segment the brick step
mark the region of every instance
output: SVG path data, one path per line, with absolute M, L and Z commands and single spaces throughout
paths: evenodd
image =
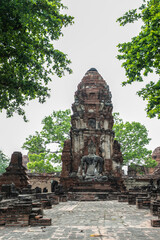
M 111 193 L 107 192 L 102 191 L 104 192 L 68 192 L 68 200 L 83 201 L 92 201 L 113 200 L 117 200 L 119 193 L 115 192 Z
M 73 193 L 80 194 L 85 194 L 83 195 L 87 194 L 91 194 L 89 195 L 95 194 L 99 194 L 97 195 L 104 194 L 108 195 L 111 194 L 117 194 L 115 195 L 120 194 L 122 193 L 118 192 L 111 192 L 101 191 L 99 192 L 95 191 L 89 192 L 91 191 L 86 192 L 88 191 L 83 191 L 73 192 L 69 191 L 68 194 L 72 193 L 75 194 Z
M 43 210 L 44 209 L 51 209 L 52 208 L 52 204 L 51 200 L 47 199 L 45 200 L 41 200 Z
M 160 219 L 156 220 L 151 220 L 151 226 L 154 227 L 160 227 Z
M 43 215 L 43 210 L 40 208 L 32 208 L 31 213 L 32 215 L 32 213 L 35 214 L 39 215 Z
M 51 224 L 51 219 L 50 218 L 46 218 L 32 219 L 31 217 L 30 221 L 30 225 L 33 226 L 50 226 Z
M 82 186 L 76 186 L 72 187 L 72 190 L 70 191 L 76 192 L 80 191 L 83 192 L 81 191 L 88 192 L 113 192 L 113 190 L 111 186 L 109 185 L 104 185 L 106 186 L 100 185 L 94 185 L 96 186 L 90 185 L 91 186 L 83 185 L 85 186 L 80 185 Z
M 42 203 L 38 202 L 33 202 L 32 204 L 32 208 L 41 208 L 42 207 Z

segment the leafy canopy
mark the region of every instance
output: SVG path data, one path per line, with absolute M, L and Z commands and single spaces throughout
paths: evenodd
M 6 168 L 8 167 L 9 163 L 9 159 L 0 149 L 0 173 L 4 173 Z
M 29 100 L 38 99 L 40 103 L 45 102 L 47 97 L 49 97 L 49 91 L 48 84 L 51 80 L 50 75 L 55 74 L 60 78 L 66 70 L 71 74 L 71 70 L 68 66 L 70 62 L 67 57 L 67 55 L 57 49 L 55 49 L 53 43 L 62 36 L 62 28 L 73 23 L 73 17 L 67 15 L 62 13 L 66 7 L 61 2 L 61 0 L 1 0 L 0 7 L 0 93 L 1 97 L 0 104 L 0 111 L 6 110 L 7 117 L 11 117 L 15 111 L 25 119 L 23 120 L 27 121 L 23 107 L 27 104 Z
M 136 36 L 129 42 L 122 43 L 118 45 L 119 50 L 118 50 L 120 54 L 116 57 L 120 60 L 123 60 L 122 67 L 124 67 L 127 78 L 127 81 L 122 82 L 123 86 L 130 84 L 136 81 L 141 83 L 144 79 L 144 76 L 148 76 L 148 74 L 155 72 L 159 77 L 160 73 L 160 12 L 160 0 L 144 0 L 142 6 L 137 9 L 130 10 L 117 20 L 122 27 L 128 23 L 132 23 L 140 19 L 142 20 L 142 24 L 140 33 Z M 146 108 L 147 116 L 151 118 L 156 117 L 160 118 L 160 80 L 149 81 L 145 87 L 138 91 L 138 95 L 148 102 Z
M 36 130 L 35 135 L 30 135 L 26 140 L 22 147 L 24 149 L 28 150 L 29 162 L 27 165 L 29 169 L 33 172 L 49 172 L 60 171 L 61 169 L 61 155 L 63 148 L 64 142 L 68 137 L 69 139 L 69 131 L 71 126 L 70 123 L 71 119 L 70 115 L 71 113 L 69 109 L 68 109 L 64 111 L 53 111 L 53 113 L 42 120 L 42 124 L 43 126 L 41 132 L 37 132 Z
M 121 149 L 123 157 L 123 164 L 126 165 L 142 165 L 148 167 L 152 167 L 156 166 L 156 161 L 151 159 L 151 155 L 152 151 L 148 150 L 146 147 L 149 143 L 151 139 L 149 138 L 148 137 L 148 132 L 145 126 L 138 122 L 123 122 L 123 120 L 119 117 L 119 113 L 115 113 L 113 114 L 114 118 L 114 122 L 113 129 L 115 132 L 115 138 L 121 145 Z

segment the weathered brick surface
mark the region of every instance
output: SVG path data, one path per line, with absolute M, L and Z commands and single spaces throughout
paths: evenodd
M 51 209 L 52 207 L 51 200 L 47 199 L 45 200 L 41 200 L 42 205 L 43 209 Z
M 33 205 L 24 203 L 26 204 L 19 203 L 21 204 L 14 204 L 7 207 L 1 207 L 0 210 L 0 225 L 11 226 L 19 226 L 23 227 L 24 226 L 28 226 L 29 222 L 29 216 L 31 212 L 32 208 L 32 206 Z
M 151 201 L 150 207 L 150 211 L 153 216 L 158 216 L 158 209 L 160 206 L 160 201 L 153 201 L 152 203 Z
M 151 202 L 150 197 L 145 197 L 147 198 L 142 197 L 144 198 L 137 197 L 136 200 L 136 204 L 137 208 L 142 209 L 150 209 L 150 204 Z
M 51 219 L 49 218 L 40 218 L 38 219 L 30 219 L 29 225 L 30 224 L 32 226 L 50 226 L 51 224 Z
M 22 154 L 19 152 L 14 152 L 11 157 L 11 160 L 9 165 L 6 169 L 6 171 L 0 178 L 0 191 L 1 189 L 3 184 L 10 184 L 14 183 L 17 189 L 21 189 L 26 188 L 29 184 L 28 177 L 26 172 L 26 168 L 22 165 Z
M 123 195 L 122 194 L 118 196 L 118 202 L 128 202 L 128 195 L 127 194 Z
M 48 192 L 52 192 L 51 185 L 51 183 L 53 180 L 59 182 L 60 177 L 60 173 L 27 173 L 29 178 L 29 181 L 32 187 L 32 189 L 36 189 L 34 188 L 39 187 L 43 190 L 45 188 L 49 189 L 48 190 Z
M 158 217 L 160 220 L 160 207 L 158 207 Z
M 60 195 L 59 198 L 59 202 L 67 202 L 68 200 L 68 196 L 66 195 Z
M 151 226 L 154 227 L 160 227 L 160 220 L 151 220 Z
M 126 203 L 115 201 L 92 201 L 94 202 L 86 201 L 72 201 L 74 202 L 69 201 L 66 203 L 60 203 L 59 205 L 55 205 L 52 209 L 45 210 L 45 214 L 46 218 L 52 218 L 52 226 L 44 227 L 34 226 L 34 228 L 27 227 L 23 228 L 6 228 L 2 226 L 0 228 L 0 240 L 12 239 L 19 240 L 30 239 L 65 240 L 76 240 L 80 239 L 87 240 L 96 240 L 100 239 L 107 240 L 159 240 L 160 234 L 160 227 L 151 227 L 151 219 L 156 219 L 156 217 L 150 216 L 148 209 L 137 209 L 135 205 L 129 205 Z
M 17 202 L 10 200 L 9 204 L 8 202 L 4 203 L 7 206 L 0 207 L 0 226 L 7 226 L 5 227 L 13 226 L 22 227 L 30 225 L 33 226 L 47 226 L 51 225 L 51 219 L 43 219 L 43 209 L 48 209 L 52 207 L 49 205 L 48 207 L 48 201 L 49 203 L 51 202 L 47 200 L 49 199 L 39 202 L 33 202 L 33 204 L 31 200 L 30 202 L 25 201 L 21 201 L 19 202 L 17 198 Z
M 124 190 L 123 179 L 122 181 L 121 172 L 122 156 L 119 143 L 114 140 L 114 133 L 112 129 L 113 125 L 111 94 L 109 87 L 102 77 L 97 71 L 96 69 L 90 69 L 85 75 L 79 85 L 75 95 L 75 101 L 72 106 L 73 112 L 71 119 L 71 140 L 65 141 L 62 156 L 62 172 L 60 181 L 67 191 L 117 191 Z M 93 172 L 94 164 L 86 162 L 83 166 L 84 157 L 90 157 L 92 163 L 91 155 L 97 157 L 98 161 L 100 161 L 96 167 L 96 173 L 99 179 L 96 179 Z M 91 164 L 90 173 L 88 173 L 88 169 Z M 86 182 L 86 176 L 90 176 L 89 177 Z M 85 179 L 83 178 L 85 173 Z
M 152 158 L 158 162 L 159 165 L 160 163 L 160 146 L 158 147 L 154 150 L 152 154 Z
M 52 205 L 55 205 L 59 203 L 59 196 L 55 195 L 51 194 L 53 195 L 50 195 L 48 196 L 50 200 Z
M 118 192 L 68 192 L 68 200 L 81 201 L 104 201 L 113 200 L 117 200 L 120 193 Z

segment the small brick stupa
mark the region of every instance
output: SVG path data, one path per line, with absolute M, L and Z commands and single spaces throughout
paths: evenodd
M 67 191 L 75 192 L 77 191 L 81 192 L 86 191 L 92 192 L 101 191 L 119 191 L 124 190 L 124 187 L 121 174 L 122 156 L 119 143 L 114 140 L 114 133 L 112 129 L 113 125 L 111 94 L 109 87 L 95 68 L 91 68 L 85 75 L 78 86 L 78 89 L 75 94 L 75 101 L 72 106 L 73 112 L 71 119 L 71 140 L 65 141 L 62 157 L 62 164 L 61 183 Z
M 10 184 L 14 183 L 17 189 L 21 189 L 25 188 L 29 185 L 28 178 L 27 173 L 26 175 L 26 170 L 27 170 L 22 164 L 22 156 L 21 152 L 14 152 L 11 157 L 11 160 L 9 165 L 6 169 L 6 171 L 0 178 L 0 191 L 3 184 Z

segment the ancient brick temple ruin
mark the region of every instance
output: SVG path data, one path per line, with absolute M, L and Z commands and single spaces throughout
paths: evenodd
M 73 112 L 71 119 L 71 140 L 67 140 L 64 145 L 62 156 L 62 164 L 61 183 L 67 191 L 119 191 L 124 189 L 123 182 L 121 176 L 121 166 L 123 161 L 119 143 L 114 140 L 113 123 L 111 93 L 108 85 L 95 68 L 91 68 L 85 75 L 78 86 L 78 89 L 75 94 L 75 101 L 72 106 Z
M 52 205 L 57 204 L 61 201 L 65 201 L 66 197 L 65 195 L 58 196 L 53 193 L 41 192 L 41 188 L 32 188 L 31 190 L 31 186 L 29 183 L 29 178 L 26 172 L 27 169 L 22 165 L 22 154 L 19 152 L 14 152 L 11 157 L 10 165 L 6 168 L 6 172 L 0 176 L 0 226 L 16 226 L 16 227 L 20 226 L 22 227 L 30 225 L 33 226 L 46 226 L 51 225 L 51 218 L 43 218 L 43 209 L 48 209 L 52 208 Z
M 14 152 L 11 157 L 11 160 L 9 165 L 6 169 L 6 171 L 0 178 L 0 191 L 3 184 L 10 184 L 14 183 L 17 189 L 20 189 L 25 188 L 29 185 L 27 173 L 26 174 L 27 169 L 22 165 L 22 156 L 21 152 Z
M 47 226 L 51 225 L 51 218 L 43 218 L 43 210 L 52 208 L 53 205 L 70 200 L 86 201 L 107 200 L 117 200 L 120 202 L 127 202 L 131 205 L 135 205 L 140 209 L 148 209 L 155 219 L 151 219 L 151 226 L 156 227 L 160 227 L 160 147 L 156 148 L 152 156 L 159 164 L 154 168 L 152 173 L 142 175 L 122 176 L 121 166 L 123 161 L 119 143 L 114 140 L 112 108 L 111 95 L 108 86 L 96 69 L 92 68 L 87 72 L 78 86 L 75 96 L 75 103 L 72 105 L 73 113 L 71 120 L 70 140 L 65 141 L 62 156 L 62 170 L 59 185 L 59 176 L 45 174 L 40 176 L 36 174 L 26 173 L 26 169 L 22 163 L 22 155 L 19 151 L 12 154 L 11 161 L 4 174 L 0 175 L 0 226 Z M 49 182 L 52 178 L 52 182 L 49 191 L 43 186 L 44 182 Z M 38 186 L 34 184 L 38 181 Z

